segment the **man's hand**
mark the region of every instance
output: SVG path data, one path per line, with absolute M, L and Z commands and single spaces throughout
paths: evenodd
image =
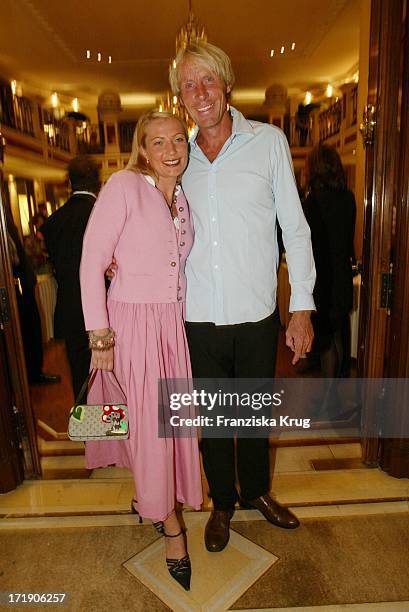
M 294 365 L 299 361 L 300 357 L 311 350 L 314 334 L 310 316 L 312 311 L 297 311 L 292 314 L 286 333 L 286 344 L 294 352 L 294 356 L 291 363 Z
M 110 281 L 114 278 L 116 270 L 117 270 L 118 266 L 115 258 L 113 257 L 111 263 L 105 272 L 105 275 L 108 279 Z

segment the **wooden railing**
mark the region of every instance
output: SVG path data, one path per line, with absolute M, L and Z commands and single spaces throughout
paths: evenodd
M 76 138 L 77 152 L 84 155 L 103 154 L 105 149 L 105 145 L 103 137 L 103 132 L 102 125 L 86 123 L 81 126 L 76 126 Z
M 9 127 L 29 135 L 34 135 L 34 129 L 32 107 L 31 102 L 29 99 L 22 96 L 13 95 L 10 85 L 4 82 L 0 82 L 0 122 Z
M 132 148 L 132 143 L 134 131 L 135 131 L 136 121 L 127 121 L 125 122 L 120 122 L 119 125 L 120 152 L 124 153 L 131 152 Z
M 325 111 L 321 112 L 318 119 L 319 121 L 319 138 L 321 142 L 339 133 L 340 132 L 342 117 L 342 104 L 341 100 L 339 100 L 336 102 Z
M 63 119 L 56 119 L 51 109 L 42 109 L 41 115 L 43 128 L 50 146 L 58 148 L 66 152 L 70 152 L 70 135 L 69 124 Z

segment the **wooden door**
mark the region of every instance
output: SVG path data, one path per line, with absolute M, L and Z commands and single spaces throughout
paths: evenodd
M 409 282 L 407 260 L 409 251 L 408 198 L 407 167 L 408 161 L 408 123 L 407 118 L 409 62 L 407 4 L 405 0 L 373 0 L 371 11 L 371 29 L 368 94 L 368 104 L 374 107 L 375 126 L 373 143 L 367 145 L 362 288 L 358 371 L 360 376 L 367 378 L 397 377 L 408 376 Z M 390 441 L 379 439 L 375 397 L 368 395 L 363 406 L 363 448 L 365 461 L 369 464 L 381 463 L 382 467 L 396 475 L 409 475 L 409 468 L 405 474 L 395 461 L 393 471 L 385 456 L 390 456 Z M 395 287 L 394 295 L 388 288 Z M 403 407 L 396 407 L 398 413 Z
M 4 143 L 0 132 L 0 492 L 4 492 L 16 487 L 21 482 L 23 477 L 28 478 L 38 476 L 41 472 L 37 448 L 35 426 L 31 405 L 19 320 L 12 269 L 7 238 L 3 176 L 2 170 Z
M 12 392 L 6 354 L 6 350 L 3 325 L 2 319 L 6 311 L 4 303 L 0 317 L 0 493 L 4 493 L 13 489 L 23 481 L 23 463 L 16 432 L 13 410 Z M 2 291 L 3 287 L 0 287 L 0 299 L 2 299 Z

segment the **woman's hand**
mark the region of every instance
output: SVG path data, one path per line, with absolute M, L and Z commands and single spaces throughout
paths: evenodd
M 114 363 L 114 350 L 115 349 L 111 348 L 103 351 L 99 350 L 92 350 L 92 368 L 97 369 L 108 371 L 112 371 Z
M 114 350 L 112 345 L 110 348 L 103 350 L 95 348 L 92 349 L 92 367 L 95 369 L 99 369 L 107 371 L 112 371 L 114 362 Z M 104 329 L 100 329 L 90 332 L 90 339 L 100 338 L 103 339 L 111 334 L 111 338 L 113 333 L 108 327 Z M 113 337 L 112 340 L 113 343 Z

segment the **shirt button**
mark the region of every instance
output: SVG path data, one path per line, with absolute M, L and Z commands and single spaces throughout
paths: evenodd
M 180 295 L 177 299 L 179 300 L 177 301 L 181 301 L 182 299 L 182 298 Z
M 182 235 L 186 234 L 186 230 L 182 229 L 181 232 Z
M 181 242 L 180 245 L 181 247 L 185 246 L 185 242 Z
M 179 292 L 181 290 L 181 286 L 179 286 L 177 288 Z
M 169 264 L 173 267 L 177 266 L 176 265 L 176 262 L 174 261 L 173 261 Z
M 214 268 L 217 269 L 219 268 L 218 264 L 215 264 Z
M 184 208 L 183 207 L 179 207 L 178 211 L 179 209 L 179 212 L 183 212 Z
M 213 194 L 210 196 L 212 200 L 213 198 L 214 200 L 214 195 Z
M 216 242 L 215 240 L 213 243 L 214 246 L 217 246 L 218 244 L 217 240 Z
M 185 223 L 185 219 L 183 217 L 181 220 L 181 223 Z
M 216 220 L 216 218 L 214 217 L 212 217 L 212 221 L 215 222 Z

